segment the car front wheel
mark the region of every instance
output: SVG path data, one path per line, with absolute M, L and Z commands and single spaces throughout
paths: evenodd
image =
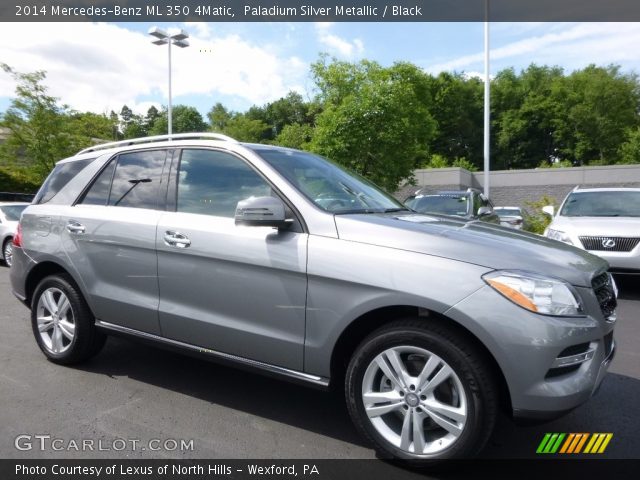
M 94 317 L 76 285 L 68 275 L 54 275 L 46 278 L 40 282 L 33 295 L 31 312 L 32 328 L 38 345 L 49 360 L 61 364 L 69 364 L 78 363 L 87 359 L 98 353 L 104 345 L 106 336 L 95 329 Z
M 432 465 L 447 459 L 472 457 L 483 447 L 492 431 L 497 413 L 497 396 L 491 371 L 481 352 L 469 341 L 454 330 L 440 323 L 428 323 L 428 321 L 407 320 L 393 322 L 371 334 L 358 347 L 349 364 L 346 377 L 346 394 L 349 411 L 356 426 L 383 457 L 396 459 L 415 465 Z

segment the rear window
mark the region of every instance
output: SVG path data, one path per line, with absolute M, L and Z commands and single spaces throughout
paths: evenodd
M 521 215 L 521 211 L 518 209 L 498 208 L 500 209 L 495 209 L 495 213 L 496 213 L 500 216 L 517 216 Z
M 466 216 L 469 210 L 468 205 L 469 199 L 469 195 L 450 195 L 445 194 L 439 195 L 418 196 L 406 203 L 409 208 L 421 213 L 432 213 L 445 215 L 462 216 Z
M 8 221 L 20 221 L 20 216 L 22 212 L 28 205 L 8 205 L 0 207 L 0 209 Z
M 56 165 L 56 166 L 47 178 L 36 196 L 34 203 L 39 204 L 48 202 L 83 169 L 95 160 L 95 158 L 91 158 L 89 159 L 79 160 Z

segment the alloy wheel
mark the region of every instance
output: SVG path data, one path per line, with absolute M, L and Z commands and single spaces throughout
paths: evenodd
M 11 267 L 12 263 L 13 252 L 13 248 L 12 241 L 10 240 L 5 243 L 3 251 L 3 257 L 5 262 L 8 267 Z
M 59 354 L 65 352 L 71 345 L 75 336 L 75 321 L 72 308 L 68 298 L 63 291 L 57 288 L 48 288 L 41 294 L 37 304 L 37 321 L 38 331 L 45 347 L 50 353 Z
M 459 439 L 464 429 L 468 414 L 466 393 L 458 376 L 448 363 L 430 351 L 413 346 L 397 346 L 385 350 L 373 359 L 364 373 L 362 385 L 362 399 L 365 411 L 372 425 L 385 440 L 397 448 L 414 455 L 431 455 L 438 454 L 450 447 Z

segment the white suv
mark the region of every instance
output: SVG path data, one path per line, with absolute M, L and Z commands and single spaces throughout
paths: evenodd
M 565 199 L 551 223 L 545 231 L 544 236 L 582 248 L 607 260 L 613 273 L 631 273 L 640 274 L 640 188 L 604 188 L 582 189 L 576 187 Z M 542 210 L 553 216 L 555 211 L 551 205 Z

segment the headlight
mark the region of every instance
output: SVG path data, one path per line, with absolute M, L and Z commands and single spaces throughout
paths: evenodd
M 545 235 L 549 238 L 563 242 L 568 244 L 573 245 L 573 243 L 570 238 L 568 234 L 562 231 L 552 229 L 548 228 L 545 233 Z
M 563 281 L 528 272 L 514 271 L 495 271 L 484 275 L 483 279 L 493 288 L 512 302 L 530 311 L 543 314 L 561 316 L 569 316 L 582 315 L 582 307 L 577 293 L 571 285 Z

